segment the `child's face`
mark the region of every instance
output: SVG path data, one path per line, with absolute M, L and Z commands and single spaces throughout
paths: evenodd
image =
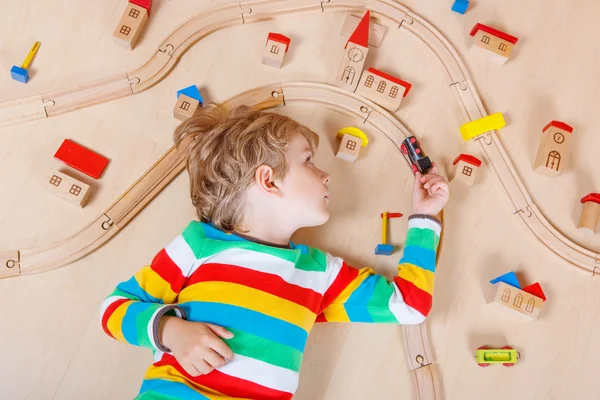
M 313 161 L 313 154 L 310 146 L 304 135 L 296 134 L 290 143 L 287 152 L 288 171 L 280 184 L 280 188 L 283 194 L 282 199 L 288 214 L 294 216 L 301 226 L 315 226 L 324 224 L 329 219 L 329 192 L 328 185 L 330 177 L 327 173 L 317 168 Z

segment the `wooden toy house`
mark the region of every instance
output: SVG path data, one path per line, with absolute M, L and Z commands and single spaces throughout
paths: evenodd
M 477 171 L 481 165 L 481 161 L 475 157 L 467 154 L 461 154 L 453 161 L 453 165 L 456 165 L 455 171 L 451 181 L 458 181 L 470 187 L 475 182 L 476 176 Z
M 591 193 L 581 199 L 581 203 L 585 204 L 584 206 L 578 226 L 578 231 L 587 236 L 592 236 L 595 232 L 598 221 L 600 218 L 600 193 Z
M 346 161 L 352 163 L 357 159 L 360 152 L 361 147 L 366 147 L 368 144 L 368 138 L 360 129 L 353 127 L 346 127 L 337 132 L 337 138 L 341 138 L 341 140 L 336 156 L 338 158 Z
M 148 19 L 149 14 L 149 10 L 146 8 L 133 2 L 129 2 L 118 24 L 113 33 L 113 37 L 115 38 L 115 42 L 130 49 L 134 48 L 139 37 Z
M 44 186 L 51 191 L 52 194 L 60 198 L 83 208 L 84 207 L 90 193 L 88 185 L 74 178 L 56 170 L 49 170 L 45 177 Z
M 471 30 L 470 35 L 474 37 L 472 46 L 470 50 L 474 52 L 479 52 L 496 62 L 503 64 L 509 59 L 513 48 L 517 42 L 518 38 L 483 24 L 477 23 Z
M 203 100 L 198 89 L 196 85 L 192 85 L 178 91 L 177 92 L 177 101 L 174 107 L 173 112 L 173 116 L 177 119 L 183 121 L 193 116 L 196 111 L 199 107 L 203 105 Z
M 334 83 L 338 87 L 354 92 L 359 81 L 366 59 L 368 52 L 369 26 L 370 20 L 370 11 L 367 11 L 346 44 Z
M 275 33 L 269 32 L 267 40 L 263 54 L 263 59 L 262 63 L 277 68 L 281 68 L 283 63 L 284 57 L 288 50 L 291 39 L 279 33 Z
M 490 286 L 487 291 L 486 296 L 486 303 L 491 304 L 498 308 L 505 310 L 510 310 L 532 320 L 537 320 L 543 303 L 547 300 L 540 284 L 537 282 L 522 289 L 515 274 L 511 271 L 490 281 Z
M 411 88 L 411 84 L 374 68 L 370 68 L 363 72 L 357 88 L 356 93 L 369 99 L 392 112 L 397 111 L 400 106 L 402 100 L 408 93 Z
M 567 166 L 568 162 L 568 150 L 573 128 L 565 123 L 560 121 L 552 121 L 544 127 L 539 147 L 534 163 L 534 170 L 549 177 L 554 177 L 560 175 Z

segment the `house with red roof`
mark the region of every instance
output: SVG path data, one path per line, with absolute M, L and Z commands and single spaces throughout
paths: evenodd
M 475 181 L 477 171 L 481 165 L 481 160 L 471 155 L 465 154 L 461 154 L 453 161 L 453 165 L 456 165 L 455 171 L 451 181 L 457 181 L 469 187 L 473 185 Z
M 370 11 L 367 11 L 346 43 L 342 57 L 335 79 L 334 84 L 339 87 L 349 91 L 354 92 L 359 82 L 368 52 L 368 47 L 370 20 Z
M 473 44 L 471 48 L 472 51 L 484 54 L 495 61 L 504 64 L 510 57 L 510 55 L 514 46 L 517 42 L 518 38 L 478 22 L 472 29 L 470 34 L 473 38 Z
M 396 77 L 383 72 L 374 68 L 370 68 L 367 70 L 363 71 L 362 75 L 355 93 L 363 96 L 369 99 L 392 112 L 398 111 L 403 98 L 407 95 L 411 88 L 411 84 Z
M 113 33 L 113 37 L 116 43 L 133 50 L 148 20 L 152 4 L 152 0 L 130 0 L 128 3 L 126 8 Z
M 596 227 L 600 218 L 600 193 L 591 193 L 581 199 L 581 201 L 584 205 L 580 220 L 578 227 L 579 232 L 580 232 L 587 236 L 591 236 L 595 233 Z
M 281 68 L 283 63 L 284 57 L 288 50 L 291 40 L 286 36 L 282 34 L 270 32 L 268 35 L 266 43 L 263 54 L 263 64 L 271 66 L 277 68 Z
M 532 320 L 537 320 L 543 303 L 547 300 L 540 284 L 537 282 L 522 288 L 517 278 L 515 273 L 512 271 L 491 280 L 490 285 L 486 293 L 486 303 L 494 305 L 498 308 L 511 311 L 527 317 Z
M 568 150 L 573 128 L 564 122 L 553 120 L 543 128 L 542 135 L 534 163 L 534 170 L 548 177 L 555 177 L 561 174 L 568 164 Z

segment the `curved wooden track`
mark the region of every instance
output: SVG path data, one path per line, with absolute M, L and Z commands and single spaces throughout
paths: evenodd
M 141 92 L 150 88 L 159 82 L 169 73 L 186 50 L 199 40 L 215 31 L 229 26 L 275 18 L 280 15 L 304 11 L 340 11 L 349 12 L 370 9 L 373 15 L 402 30 L 413 34 L 424 42 L 440 60 L 449 86 L 460 106 L 464 123 L 487 115 L 464 64 L 450 43 L 434 27 L 402 5 L 389 0 L 260 0 L 262 1 L 236 2 L 206 10 L 187 21 L 174 30 L 161 44 L 155 54 L 141 67 L 127 72 L 87 83 L 70 89 L 57 91 L 0 104 L 0 126 L 53 116 L 88 106 Z M 600 266 L 600 255 L 573 242 L 556 229 L 545 217 L 533 202 L 506 153 L 495 131 L 491 131 L 475 139 L 480 145 L 484 157 L 501 187 L 507 193 L 511 212 L 518 215 L 537 238 L 553 252 L 576 267 L 593 275 Z
M 96 219 L 74 235 L 48 245 L 22 250 L 0 253 L 0 278 L 48 271 L 68 264 L 89 254 L 107 242 L 130 221 L 177 175 L 185 168 L 185 145 L 177 149 L 174 145 L 145 173 L 138 180 Z M 304 102 L 317 102 L 363 120 L 388 138 L 398 150 L 403 139 L 410 135 L 409 131 L 391 114 L 374 103 L 359 96 L 330 85 L 307 82 L 290 82 L 281 84 L 273 84 L 253 89 L 236 96 L 223 104 L 230 108 L 242 104 L 249 105 L 257 109 L 266 109 Z M 441 392 L 433 365 L 432 351 L 429 344 L 426 324 L 412 326 L 403 326 L 407 360 L 415 380 L 418 399 L 441 399 Z
M 275 18 L 279 15 L 304 11 L 342 11 L 346 12 L 370 10 L 377 17 L 402 30 L 412 33 L 426 44 L 438 58 L 446 74 L 447 82 L 460 106 L 464 122 L 481 118 L 487 114 L 462 61 L 452 46 L 435 28 L 402 5 L 389 0 L 263 0 L 259 1 L 233 3 L 204 11 L 175 29 L 162 43 L 154 55 L 140 68 L 80 85 L 74 88 L 47 93 L 9 102 L 0 103 L 0 126 L 49 117 L 145 91 L 159 82 L 169 73 L 186 50 L 199 40 L 217 30 L 234 25 Z M 74 235 L 49 245 L 17 251 L 0 252 L 0 278 L 42 272 L 68 264 L 94 251 L 109 240 L 150 202 L 185 166 L 185 156 L 182 150 L 172 148 L 159 160 L 97 219 Z M 501 144 L 495 131 L 491 131 L 476 139 L 488 164 L 494 172 L 501 187 L 507 193 L 512 214 L 518 214 L 532 232 L 543 244 L 568 262 L 593 275 L 600 264 L 600 255 L 578 245 L 564 236 L 549 223 L 530 198 Z M 243 103 L 252 104 L 259 108 L 270 108 L 300 101 L 318 101 L 360 117 L 387 136 L 397 148 L 401 139 L 397 132 L 407 135 L 408 131 L 389 113 L 363 98 L 327 85 L 297 82 L 263 87 L 243 93 L 226 103 L 230 106 Z M 441 399 L 438 379 L 432 366 L 433 356 L 427 338 L 425 324 L 414 327 L 405 327 L 405 337 L 409 367 L 414 373 L 419 398 Z

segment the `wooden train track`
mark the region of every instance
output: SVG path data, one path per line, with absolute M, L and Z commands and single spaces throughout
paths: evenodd
M 57 115 L 92 105 L 135 94 L 150 88 L 162 80 L 172 69 L 181 56 L 197 41 L 215 31 L 229 26 L 276 18 L 281 15 L 305 11 L 342 11 L 346 12 L 371 10 L 372 14 L 386 22 L 390 26 L 412 34 L 423 41 L 440 61 L 450 88 L 459 104 L 464 123 L 487 115 L 465 66 L 453 47 L 434 27 L 402 5 L 391 0 L 259 0 L 235 2 L 206 10 L 187 21 L 174 30 L 161 44 L 149 61 L 139 68 L 109 77 L 86 83 L 70 89 L 51 92 L 14 101 L 0 103 L 0 126 L 13 124 Z M 480 145 L 484 158 L 492 170 L 500 187 L 507 195 L 511 212 L 519 216 L 540 242 L 569 263 L 592 275 L 600 266 L 600 254 L 576 244 L 556 229 L 545 217 L 533 202 L 506 153 L 495 131 L 491 131 L 475 139 Z
M 209 9 L 192 18 L 174 30 L 161 44 L 149 61 L 139 68 L 72 88 L 38 95 L 19 100 L 0 103 L 0 127 L 53 116 L 145 91 L 159 82 L 169 73 L 186 50 L 199 40 L 217 30 L 234 25 L 275 18 L 280 15 L 304 11 L 331 11 L 358 12 L 367 9 L 394 28 L 413 34 L 427 45 L 441 62 L 449 86 L 459 103 L 464 123 L 487 115 L 464 64 L 452 46 L 434 27 L 402 5 L 390 0 L 260 0 L 237 2 Z M 172 148 L 98 218 L 75 235 L 49 245 L 24 250 L 0 252 L 0 278 L 47 271 L 65 265 L 89 254 L 109 240 L 147 205 L 185 166 L 185 155 L 179 150 Z M 593 275 L 600 264 L 600 255 L 578 245 L 567 238 L 550 224 L 532 201 L 504 150 L 495 132 L 491 131 L 477 139 L 485 159 L 508 197 L 512 214 L 517 214 L 541 242 L 566 261 Z M 364 117 L 365 122 L 384 133 L 397 132 L 404 134 L 408 132 L 394 117 L 369 101 L 326 85 L 301 83 L 290 83 L 263 87 L 241 94 L 227 103 L 232 106 L 239 103 L 253 104 L 260 108 L 269 108 L 296 101 L 320 101 L 350 114 Z M 427 338 L 425 325 L 404 328 L 409 366 L 414 373 L 419 399 L 441 399 L 438 380 L 432 366 L 433 358 Z M 398 138 L 391 134 L 386 136 L 398 147 Z
M 185 146 L 177 148 L 173 146 L 158 161 L 106 210 L 90 224 L 74 235 L 49 245 L 16 251 L 0 253 L 0 278 L 19 275 L 40 273 L 66 265 L 89 254 L 107 242 L 130 221 L 177 175 L 185 168 Z M 229 108 L 242 104 L 249 105 L 257 109 L 265 109 L 305 102 L 317 102 L 362 120 L 364 124 L 370 125 L 390 140 L 395 148 L 399 150 L 402 140 L 410 135 L 409 131 L 391 114 L 374 103 L 359 96 L 330 85 L 306 82 L 291 82 L 264 86 L 253 89 L 236 96 L 223 104 Z M 404 340 L 409 367 L 413 374 L 419 399 L 441 399 L 439 382 L 435 374 L 432 352 L 427 336 L 427 329 L 425 324 L 413 326 L 403 326 Z

